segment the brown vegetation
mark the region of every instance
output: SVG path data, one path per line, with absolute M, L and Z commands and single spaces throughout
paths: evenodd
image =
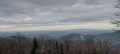
M 62 41 L 61 42 L 50 38 L 50 37 L 43 35 L 41 35 L 33 40 L 31 39 L 29 39 L 20 34 L 17 34 L 17 35 L 7 38 L 0 38 L 0 54 L 120 54 L 120 49 L 114 49 L 112 48 L 110 43 L 106 41 L 98 41 L 96 42 L 91 39 L 89 39 L 81 41 L 75 42 L 70 40 L 66 40 Z

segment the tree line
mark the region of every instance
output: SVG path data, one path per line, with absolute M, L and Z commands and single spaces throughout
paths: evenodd
M 120 50 L 119 48 L 115 49 L 117 48 L 112 48 L 111 45 L 112 44 L 107 41 L 95 41 L 91 39 L 88 39 L 80 41 L 75 42 L 71 40 L 63 40 L 61 41 L 53 39 L 46 35 L 39 35 L 38 37 L 34 37 L 34 39 L 27 38 L 23 35 L 21 34 L 17 34 L 15 35 L 10 37 L 4 38 L 0 38 L 0 54 L 120 54 Z

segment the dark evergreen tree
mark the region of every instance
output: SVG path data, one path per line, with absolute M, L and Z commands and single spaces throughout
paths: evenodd
M 60 52 L 61 50 L 60 54 L 64 54 L 63 45 L 64 44 L 60 44 Z
M 35 37 L 34 38 L 33 43 L 31 51 L 31 54 L 36 54 L 36 51 L 38 47 L 37 41 Z

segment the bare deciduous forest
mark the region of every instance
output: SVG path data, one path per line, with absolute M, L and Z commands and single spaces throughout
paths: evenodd
M 111 43 L 110 43 L 106 41 L 95 41 L 91 39 L 82 40 L 82 41 L 75 42 L 71 40 L 64 40 L 60 41 L 50 38 L 49 36 L 41 35 L 38 37 L 33 38 L 35 39 L 31 39 L 27 38 L 20 34 L 16 34 L 16 35 L 6 38 L 0 38 L 0 54 L 120 54 L 120 49 L 118 48 L 113 48 L 111 47 Z

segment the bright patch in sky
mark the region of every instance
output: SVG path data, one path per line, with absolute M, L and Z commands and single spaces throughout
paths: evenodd
M 0 29 L 4 29 L 9 28 L 9 26 L 0 26 Z
M 31 18 L 25 18 L 25 21 L 29 21 L 33 19 Z

